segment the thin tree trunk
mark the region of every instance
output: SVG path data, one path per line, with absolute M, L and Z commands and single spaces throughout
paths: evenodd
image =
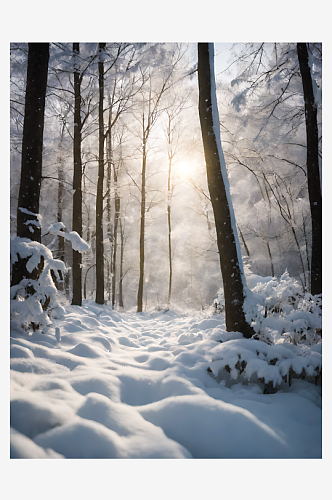
M 169 156 L 169 160 L 168 181 L 168 192 L 167 209 L 168 231 L 168 240 L 169 262 L 169 286 L 167 303 L 169 307 L 171 299 L 172 283 L 172 251 L 171 228 L 171 176 L 172 158 L 173 157 Z M 170 142 L 170 135 L 169 140 Z
M 103 239 L 103 192 L 104 170 L 104 129 L 103 110 L 104 88 L 104 73 L 103 54 L 106 43 L 100 43 L 98 48 L 99 54 L 98 70 L 99 74 L 99 163 L 97 188 L 96 211 L 96 297 L 95 302 L 98 304 L 104 304 L 104 262 Z
M 82 237 L 82 174 L 81 151 L 81 76 L 77 66 L 77 59 L 79 55 L 79 43 L 73 43 L 73 49 L 75 61 L 74 78 L 74 93 L 75 97 L 74 120 L 74 165 L 73 188 L 74 192 L 73 201 L 72 230 L 77 232 Z M 72 250 L 72 278 L 73 288 L 72 305 L 82 306 L 82 254 L 75 250 Z
M 141 208 L 140 231 L 140 249 L 139 272 L 139 282 L 138 289 L 137 308 L 137 312 L 142 312 L 143 308 L 143 297 L 144 275 L 144 249 L 145 227 L 145 205 L 146 201 L 145 197 L 146 195 L 145 191 L 146 187 L 146 148 L 145 139 L 143 136 L 143 158 L 141 178 Z
M 306 254 L 306 260 L 308 272 L 308 278 L 306 281 L 306 286 L 308 290 L 311 290 L 310 279 L 310 267 L 309 256 L 308 239 L 306 230 L 305 225 L 305 221 L 302 213 L 303 226 L 303 230 L 305 242 Z
M 110 245 L 110 249 L 111 261 L 113 258 L 113 230 L 111 216 L 111 187 L 112 165 L 113 162 L 112 157 L 112 109 L 111 100 L 109 97 L 109 108 L 108 131 L 107 138 L 108 136 L 107 147 L 107 183 L 106 187 L 107 195 L 106 203 L 107 225 L 107 233 Z M 112 280 L 111 276 L 112 270 L 112 266 L 107 265 L 107 278 L 108 300 L 112 303 L 113 300 L 112 295 Z
M 120 249 L 120 260 L 119 281 L 119 307 L 122 311 L 124 307 L 123 300 L 123 277 L 124 279 L 123 273 L 123 269 L 124 249 L 124 229 L 122 223 L 121 218 L 119 219 L 120 227 L 121 242 Z
M 17 236 L 41 243 L 41 227 L 38 218 L 42 171 L 42 159 L 45 103 L 49 55 L 49 43 L 29 43 L 26 92 L 25 99 L 25 108 L 23 130 L 21 170 L 21 174 L 17 213 Z M 18 284 L 24 278 L 29 278 L 33 277 L 26 269 L 27 260 L 19 257 L 12 269 L 12 286 Z M 39 267 L 41 272 L 43 268 L 43 258 Z M 37 279 L 37 275 L 32 279 Z
M 59 146 L 58 169 L 58 197 L 57 214 L 57 218 L 58 222 L 62 222 L 62 208 L 64 193 L 64 162 L 62 145 L 63 137 L 64 125 L 61 132 L 61 137 Z M 58 247 L 57 258 L 64 262 L 65 246 L 65 241 L 62 236 L 58 236 Z M 57 282 L 57 287 L 60 291 L 64 291 L 64 285 L 62 271 L 58 270 L 61 282 Z
M 114 168 L 114 179 L 115 201 L 114 227 L 113 244 L 113 248 L 112 271 L 112 310 L 115 306 L 115 295 L 116 275 L 116 271 L 117 249 L 117 242 L 118 224 L 120 213 L 120 197 L 118 196 L 117 185 L 117 177 L 115 167 Z
M 227 331 L 241 331 L 244 337 L 249 338 L 255 333 L 246 320 L 243 308 L 245 296 L 245 279 L 242 267 L 242 261 L 239 242 L 237 236 L 236 225 L 229 192 L 226 167 L 221 146 L 218 110 L 216 104 L 216 99 L 214 73 L 213 44 L 199 43 L 198 48 L 199 111 L 207 174 L 208 185 L 216 224 L 217 242 L 219 252 L 220 264 L 223 279 L 225 302 L 226 326 Z
M 270 247 L 269 241 L 268 239 L 266 240 L 265 241 L 267 248 L 269 256 L 271 268 L 271 274 L 273 278 L 275 274 L 274 273 L 274 267 L 273 262 L 272 255 Z
M 250 253 L 247 245 L 242 232 L 239 226 L 238 227 L 240 235 L 241 238 L 248 257 L 250 257 Z
M 311 278 L 311 293 L 314 295 L 322 293 L 322 199 L 319 168 L 318 132 L 317 119 L 317 108 L 314 97 L 312 79 L 309 64 L 308 51 L 306 43 L 297 43 L 297 49 L 300 69 L 302 80 L 305 108 L 306 133 L 307 149 L 307 172 L 309 199 L 311 212 L 312 228 Z

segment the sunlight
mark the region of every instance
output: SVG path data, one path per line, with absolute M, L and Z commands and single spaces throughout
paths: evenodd
M 184 161 L 181 161 L 176 164 L 176 167 L 178 171 L 178 172 L 184 175 L 192 175 L 194 171 L 194 168 L 192 163 Z

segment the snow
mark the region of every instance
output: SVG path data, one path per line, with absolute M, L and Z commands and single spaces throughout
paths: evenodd
M 58 222 L 49 227 L 47 232 L 51 234 L 64 237 L 66 240 L 70 241 L 74 250 L 80 252 L 78 253 L 83 253 L 89 250 L 90 248 L 89 244 L 84 241 L 79 235 L 76 231 L 66 232 L 64 231 L 65 227 L 62 222 Z
M 62 305 L 63 313 L 52 320 L 52 325 L 44 335 L 38 330 L 28 335 L 13 322 L 11 332 L 11 458 L 18 458 L 266 458 L 321 458 L 321 388 L 307 380 L 293 379 L 290 386 L 281 379 L 291 364 L 295 373 L 321 364 L 320 349 L 286 343 L 272 346 L 258 340 L 246 340 L 237 332 L 225 332 L 224 315 L 207 312 L 156 311 L 151 313 L 121 313 L 85 300 L 82 307 Z M 274 381 L 275 393 L 264 395 L 261 377 Z M 238 360 L 248 362 L 240 374 Z M 231 371 L 223 370 L 227 363 Z M 268 364 L 277 357 L 276 364 Z

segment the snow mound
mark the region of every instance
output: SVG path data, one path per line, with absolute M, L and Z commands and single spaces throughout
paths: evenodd
M 45 449 L 39 446 L 26 436 L 11 428 L 10 431 L 10 458 L 28 459 L 32 459 L 34 458 L 39 459 L 58 458 L 64 458 L 63 455 L 56 452 L 52 449 Z
M 180 443 L 188 449 L 194 458 L 285 458 L 289 456 L 290 451 L 287 444 L 276 432 L 260 421 L 248 411 L 209 397 L 203 396 L 185 396 L 168 398 L 162 401 L 153 403 L 143 408 L 137 408 L 143 417 L 163 429 L 166 435 Z

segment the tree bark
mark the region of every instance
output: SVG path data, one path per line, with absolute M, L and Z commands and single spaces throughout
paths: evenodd
M 42 171 L 42 159 L 45 103 L 49 55 L 49 43 L 29 43 L 26 92 L 25 99 L 25 108 L 23 130 L 21 170 L 21 174 L 17 213 L 17 236 L 41 243 L 41 226 L 38 218 Z M 38 275 L 33 277 L 25 268 L 26 260 L 19 258 L 12 270 L 12 286 L 18 284 L 24 278 L 38 279 Z M 39 273 L 44 269 L 42 264 L 39 271 Z
M 312 242 L 311 265 L 311 295 L 322 294 L 322 199 L 319 166 L 318 131 L 317 118 L 317 107 L 315 102 L 307 45 L 306 43 L 297 43 L 297 50 L 302 81 L 305 107 L 306 136 L 307 146 L 307 173 L 309 197 L 312 225 Z
M 242 267 L 242 259 L 236 230 L 235 217 L 231 215 L 233 211 L 229 191 L 226 187 L 227 176 L 226 167 L 221 146 L 218 112 L 216 108 L 216 101 L 213 60 L 213 44 L 198 43 L 199 112 L 207 173 L 208 185 L 215 219 L 219 256 L 224 288 L 226 324 L 227 331 L 240 331 L 245 338 L 249 338 L 255 333 L 246 320 L 243 309 L 245 294 L 244 286 L 245 279 Z
M 143 308 L 143 297 L 144 275 L 144 253 L 145 223 L 145 214 L 146 192 L 146 161 L 147 159 L 146 154 L 146 150 L 145 137 L 143 137 L 143 158 L 142 162 L 141 185 L 141 207 L 140 230 L 140 249 L 139 272 L 139 282 L 138 289 L 137 308 L 137 312 L 142 312 Z
M 81 131 L 82 127 L 81 120 L 81 74 L 76 63 L 74 73 L 74 94 L 75 98 L 74 115 L 74 165 L 73 188 L 74 192 L 73 201 L 72 230 L 77 232 L 82 237 L 82 174 L 81 151 Z M 72 257 L 72 272 L 73 288 L 72 305 L 82 306 L 82 254 L 77 251 L 73 250 Z M 73 49 L 75 61 L 77 64 L 77 60 L 79 53 L 79 43 L 73 43 Z
M 116 272 L 117 250 L 117 244 L 118 224 L 120 213 L 120 198 L 118 194 L 117 187 L 117 177 L 116 172 L 114 166 L 114 177 L 115 199 L 115 203 L 114 226 L 113 247 L 112 270 L 112 310 L 115 306 L 115 298 Z
M 39 212 L 39 202 L 42 172 L 42 157 L 45 101 L 47 80 L 49 53 L 49 43 L 29 43 L 27 77 L 22 148 L 21 178 L 18 202 L 17 217 L 17 236 L 29 239 L 33 241 L 41 242 L 41 228 L 37 216 Z M 24 213 L 21 208 L 29 211 L 33 215 Z
M 60 145 L 59 143 L 58 169 L 58 195 L 57 218 L 58 222 L 62 222 L 62 208 L 64 193 L 64 164 L 63 149 L 62 144 L 63 140 L 64 124 L 61 131 Z M 58 245 L 57 258 L 64 262 L 65 250 L 65 240 L 62 236 L 58 236 Z M 64 283 L 63 278 L 62 271 L 58 270 L 58 272 L 61 281 L 56 283 L 57 288 L 61 291 L 64 291 Z
M 169 286 L 167 303 L 169 307 L 171 299 L 172 283 L 172 251 L 171 228 L 171 174 L 172 160 L 172 156 L 169 152 L 169 159 L 168 182 L 168 199 L 167 209 L 168 231 L 168 242 L 169 264 Z M 169 132 L 169 146 L 171 141 L 170 134 Z M 170 132 L 170 126 L 169 129 Z
M 112 102 L 109 96 L 109 110 L 108 129 L 107 154 L 107 175 L 106 190 L 107 194 L 106 203 L 107 225 L 107 233 L 109 241 L 110 246 L 111 264 L 113 263 L 113 246 L 114 242 L 113 231 L 113 227 L 111 217 L 111 179 L 113 158 L 112 141 Z M 112 280 L 111 276 L 112 270 L 112 265 L 110 265 L 108 260 L 107 269 L 107 280 L 108 300 L 112 303 L 113 300 L 112 295 Z
M 119 307 L 122 311 L 124 307 L 123 298 L 123 278 L 124 278 L 123 274 L 123 270 L 124 250 L 124 229 L 122 223 L 121 218 L 119 219 L 120 227 L 121 242 L 120 249 L 120 260 L 119 281 Z
M 98 70 L 99 76 L 99 163 L 97 188 L 96 211 L 96 297 L 95 302 L 98 304 L 104 304 L 104 262 L 103 239 L 103 192 L 104 170 L 104 128 L 103 111 L 104 89 L 104 72 L 103 55 L 106 43 L 100 43 L 98 48 L 99 54 Z

